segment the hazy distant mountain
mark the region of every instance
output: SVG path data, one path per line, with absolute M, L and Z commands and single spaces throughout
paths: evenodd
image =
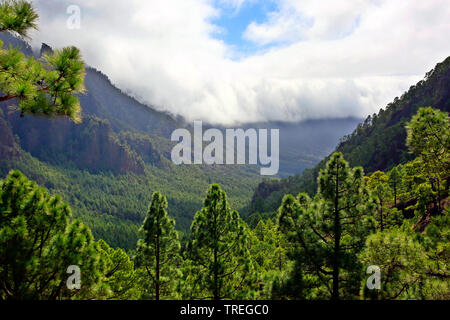
M 316 164 L 333 150 L 339 141 L 340 137 L 351 132 L 362 120 L 355 118 L 346 118 L 342 119 L 331 119 L 313 120 L 292 123 L 286 122 L 276 122 L 249 124 L 245 127 L 266 128 L 270 129 L 273 128 L 280 130 L 280 176 L 287 176 L 301 173 L 304 169 L 313 167 Z
M 300 122 L 268 122 L 250 123 L 239 126 L 246 130 L 250 128 L 259 129 L 279 129 L 280 166 L 278 176 L 283 177 L 300 173 L 307 168 L 311 168 L 332 151 L 339 141 L 341 137 L 351 132 L 363 119 L 353 118 L 345 118 L 343 119 L 333 119 L 311 120 Z M 207 124 L 203 124 L 204 130 L 211 127 Z M 225 136 L 225 127 L 219 127 Z

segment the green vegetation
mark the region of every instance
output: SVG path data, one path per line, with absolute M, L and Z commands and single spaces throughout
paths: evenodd
M 0 183 L 0 275 L 1 280 L 0 295 L 1 299 L 60 299 L 74 295 L 66 287 L 66 269 L 71 265 L 77 265 L 82 268 L 85 275 L 83 281 L 84 285 L 82 289 L 74 293 L 80 297 L 85 297 L 94 292 L 103 267 L 99 261 L 99 255 L 89 228 L 78 220 L 70 221 L 71 210 L 67 204 L 62 201 L 60 196 L 51 196 L 45 189 L 37 187 L 35 183 L 30 181 L 18 171 L 12 171 L 6 179 Z
M 101 135 L 103 151 L 123 155 L 123 169 L 135 168 L 132 159 L 141 159 L 139 171 L 82 170 L 75 162 L 64 163 L 66 154 L 50 165 L 21 150 L 21 156 L 13 162 L 1 158 L 0 173 L 7 178 L 0 180 L 0 300 L 27 299 L 61 300 L 66 299 L 349 299 L 450 299 L 450 216 L 449 199 L 450 159 L 449 116 L 447 112 L 417 105 L 436 96 L 443 111 L 448 107 L 448 87 L 441 89 L 442 65 L 438 65 L 428 78 L 376 116 L 371 117 L 350 136 L 345 138 L 334 153 L 315 169 L 301 176 L 275 182 L 265 181 L 260 187 L 250 209 L 250 227 L 231 206 L 242 208 L 256 181 L 249 168 L 231 171 L 224 167 L 175 166 L 165 160 L 153 146 L 159 143 L 144 135 L 123 132 L 118 136 L 111 131 L 107 122 L 91 118 L 82 130 L 87 136 Z M 76 49 L 64 49 L 45 58 L 49 65 L 45 66 L 12 50 L 0 52 L 0 67 L 3 73 L 13 72 L 15 80 L 1 79 L 3 99 L 18 98 L 18 107 L 23 112 L 65 115 L 77 121 L 77 102 L 72 94 L 81 91 L 83 67 Z M 24 1 L 5 1 L 0 6 L 0 31 L 10 30 L 25 35 L 36 19 L 33 8 Z M 370 289 L 366 283 L 369 266 L 378 266 L 381 272 L 381 288 Z M 68 270 L 80 270 L 81 286 L 70 287 Z M 0 123 L 10 146 L 16 143 L 0 114 Z M 269 210 L 280 194 L 283 199 L 277 212 Z M 297 196 L 287 193 L 293 187 L 304 187 Z M 152 151 L 145 162 L 137 155 L 141 152 Z M 201 191 L 207 190 L 206 196 L 200 209 Z M 40 187 L 25 176 L 31 177 L 47 188 Z M 263 195 L 271 199 L 269 204 L 260 201 Z M 73 218 L 71 207 L 61 199 L 66 199 L 76 211 Z M 265 217 L 276 214 L 276 222 Z M 139 238 L 137 227 L 143 221 Z M 307 180 L 316 176 L 317 184 Z M 197 212 L 191 224 L 192 212 Z
M 423 173 L 425 178 L 429 181 L 434 198 L 436 207 L 438 211 L 442 211 L 441 202 L 441 196 L 443 180 L 449 177 L 450 173 L 450 125 L 447 114 L 434 109 L 430 107 L 426 108 L 421 108 L 408 124 L 406 128 L 408 132 L 407 143 L 412 153 L 416 154 L 423 165 Z
M 169 297 L 173 290 L 177 276 L 177 268 L 180 262 L 180 244 L 177 233 L 175 230 L 175 224 L 174 220 L 169 218 L 166 211 L 167 205 L 167 200 L 159 192 L 155 192 L 146 217 L 141 230 L 143 238 L 138 241 L 136 261 L 138 266 L 144 268 L 148 275 L 149 289 L 150 293 L 146 294 L 150 297 L 154 297 L 155 300 L 160 300 L 160 297 Z
M 252 273 L 252 268 L 248 245 L 249 238 L 247 229 L 240 217 L 238 212 L 230 209 L 225 192 L 217 185 L 213 184 L 209 189 L 202 209 L 196 213 L 191 228 L 192 241 L 189 243 L 188 256 L 197 267 L 193 268 L 192 276 L 193 280 L 193 289 L 199 293 L 191 294 L 191 298 L 210 299 L 217 300 L 235 298 L 245 298 Z
M 192 166 L 177 166 L 170 164 L 167 170 L 145 164 L 145 173 L 141 175 L 130 173 L 118 175 L 111 172 L 103 172 L 93 173 L 86 170 L 82 170 L 72 165 L 52 165 L 38 160 L 27 153 L 23 152 L 21 158 L 14 161 L 0 160 L 0 176 L 6 176 L 10 170 L 17 169 L 27 176 L 47 188 L 52 194 L 59 194 L 72 206 L 74 217 L 82 219 L 92 230 L 94 237 L 98 239 L 104 239 L 109 245 L 130 250 L 135 247 L 138 236 L 139 226 L 144 218 L 153 192 L 160 191 L 167 197 L 170 209 L 170 214 L 177 222 L 176 227 L 181 233 L 180 237 L 188 233 L 193 215 L 201 207 L 202 199 L 201 195 L 208 187 L 208 181 L 205 181 L 205 173 L 213 181 L 221 185 L 229 196 L 231 205 L 236 208 L 241 208 L 245 206 L 260 178 L 243 168 L 235 168 L 231 170 L 225 166 L 215 169 Z
M 388 171 L 397 165 L 406 163 L 413 160 L 415 156 L 410 152 L 405 142 L 407 137 L 406 125 L 422 106 L 430 106 L 439 111 L 450 112 L 450 92 L 449 88 L 450 70 L 450 56 L 438 64 L 431 71 L 426 74 L 424 79 L 412 86 L 401 97 L 396 98 L 377 114 L 370 115 L 350 134 L 342 138 L 336 149 L 337 152 L 341 152 L 351 166 L 362 166 L 366 173 L 372 173 L 378 170 L 383 171 Z M 274 217 L 283 197 L 286 193 L 295 194 L 306 191 L 310 196 L 314 195 L 317 189 L 317 179 L 320 170 L 324 168 L 329 158 L 328 156 L 312 169 L 307 169 L 298 175 L 280 179 L 264 180 L 258 187 L 253 196 L 252 202 L 249 207 L 249 212 L 257 212 L 265 217 Z M 448 139 L 448 125 L 435 130 L 440 134 L 445 133 L 441 139 Z
M 0 102 L 15 99 L 22 116 L 26 113 L 37 114 L 66 116 L 77 122 L 81 120 L 80 115 L 81 107 L 75 94 L 82 93 L 84 89 L 83 81 L 84 77 L 84 64 L 79 50 L 74 47 L 63 48 L 43 57 L 43 62 L 37 60 L 32 57 L 27 57 L 17 49 L 11 48 L 7 49 L 3 48 L 3 44 L 0 40 L 0 90 L 3 94 L 0 98 Z M 21 0 L 11 0 L 0 3 L 0 31 L 16 33 L 22 36 L 26 36 L 29 29 L 37 29 L 36 21 L 38 16 L 33 7 L 29 2 Z
M 174 228 L 174 221 L 168 217 L 166 197 L 155 191 L 142 227 L 142 238 L 137 243 L 136 255 L 130 256 L 121 249 L 112 249 L 103 239 L 95 242 L 88 227 L 71 218 L 71 211 L 68 205 L 27 179 L 19 171 L 13 171 L 0 184 L 0 298 L 7 299 L 238 299 L 250 298 L 267 299 L 449 299 L 450 233 L 450 211 L 448 207 L 448 167 L 431 167 L 424 162 L 428 151 L 446 160 L 450 157 L 448 143 L 436 143 L 436 139 L 420 139 L 422 148 L 414 146 L 413 137 L 426 123 L 432 133 L 449 124 L 448 114 L 425 107 L 408 124 L 408 143 L 417 158 L 386 173 L 379 171 L 365 177 L 361 167 L 351 168 L 340 153 L 334 153 L 319 176 L 317 194 L 312 198 L 304 192 L 296 196 L 286 195 L 278 212 L 278 225 L 261 219 L 252 230 L 229 205 L 226 194 L 217 184 L 211 185 L 207 192 L 203 207 L 195 216 L 187 243 L 181 249 L 178 233 Z M 82 273 L 83 284 L 80 289 L 70 290 L 65 286 L 66 270 L 69 265 L 78 265 Z M 365 270 L 373 264 L 381 269 L 381 289 L 367 288 Z
M 372 216 L 373 206 L 369 199 L 369 193 L 363 184 L 363 173 L 362 168 L 349 169 L 348 164 L 339 153 L 334 153 L 327 165 L 326 169 L 321 172 L 319 178 L 319 189 L 316 196 L 312 201 L 307 194 L 302 193 L 296 198 L 290 195 L 286 195 L 279 210 L 279 223 L 284 233 L 288 234 L 293 247 L 297 252 L 292 254 L 298 260 L 295 266 L 305 273 L 310 273 L 311 277 L 304 280 L 320 283 L 324 288 L 315 288 L 315 294 L 322 298 L 330 297 L 336 300 L 340 298 L 351 299 L 358 296 L 361 271 L 361 266 L 357 259 L 357 255 L 363 248 L 365 239 L 375 227 Z M 306 298 L 308 293 L 299 293 Z M 305 283 L 305 287 L 310 287 L 311 283 Z

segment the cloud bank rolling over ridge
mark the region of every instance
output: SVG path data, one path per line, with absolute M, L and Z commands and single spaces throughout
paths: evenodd
M 450 7 L 446 0 L 421 1 L 417 0 L 365 0 L 345 1 L 281 0 L 271 3 L 268 10 L 256 19 L 247 19 L 245 30 L 239 35 L 241 43 L 228 43 L 222 36 L 230 30 L 216 22 L 231 10 L 234 18 L 239 19 L 240 11 L 260 4 L 255 0 L 71 0 L 33 0 L 40 15 L 39 31 L 32 34 L 34 46 L 38 47 L 42 41 L 56 47 L 75 45 L 81 49 L 87 63 L 107 74 L 120 89 L 132 92 L 142 100 L 159 108 L 184 117 L 190 121 L 196 119 L 228 125 L 238 122 L 275 121 L 296 121 L 321 118 L 364 117 L 378 110 L 419 80 L 438 62 L 450 55 Z M 81 7 L 81 27 L 78 31 L 66 28 L 67 8 L 72 3 Z M 250 51 L 240 50 L 243 42 L 254 48 Z

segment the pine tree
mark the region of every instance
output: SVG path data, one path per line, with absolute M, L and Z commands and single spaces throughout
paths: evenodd
M 20 36 L 24 37 L 28 37 L 28 33 L 30 29 L 37 29 L 37 25 L 36 23 L 39 17 L 31 3 L 21 0 L 5 0 L 0 5 L 0 32 L 8 31 L 16 33 Z
M 287 255 L 287 247 L 288 243 L 286 237 L 279 229 L 277 224 L 270 219 L 265 221 L 261 219 L 255 228 L 251 232 L 251 246 L 250 250 L 254 266 L 258 276 L 258 287 L 256 292 L 258 295 L 258 299 L 272 299 L 273 289 L 272 289 L 274 281 L 283 276 L 286 272 L 290 265 Z
M 274 283 L 272 291 L 274 298 L 303 299 L 307 297 L 306 289 L 308 281 L 304 278 L 304 273 L 311 272 L 312 275 L 320 278 L 322 272 L 320 256 L 314 254 L 308 247 L 301 229 L 306 227 L 306 219 L 307 213 L 306 209 L 310 206 L 312 202 L 309 196 L 305 193 L 300 193 L 297 198 L 289 194 L 284 196 L 282 203 L 278 211 L 278 222 L 281 232 L 286 235 L 291 245 L 287 256 L 294 261 L 294 267 L 286 279 L 277 279 Z
M 305 194 L 300 194 L 296 199 L 292 196 L 286 196 L 279 210 L 279 225 L 287 233 L 297 252 L 295 256 L 299 268 L 303 268 L 304 274 L 313 275 L 314 281 L 319 281 L 331 298 L 337 300 L 341 298 L 353 298 L 359 294 L 359 283 L 362 273 L 362 267 L 356 256 L 362 250 L 366 236 L 373 230 L 374 226 L 372 215 L 374 209 L 373 204 L 369 201 L 370 197 L 368 190 L 364 187 L 362 168 L 349 168 L 341 153 L 334 153 L 328 162 L 325 169 L 320 172 L 318 180 L 319 184 L 318 192 L 315 198 L 311 199 Z M 304 286 L 311 286 L 308 282 Z
M 415 239 L 410 229 L 400 228 L 395 227 L 388 230 L 371 235 L 367 238 L 365 250 L 360 254 L 360 259 L 366 266 L 375 265 L 379 267 L 381 271 L 381 286 L 380 290 L 369 290 L 364 282 L 362 282 L 364 298 L 369 299 L 380 299 L 384 300 L 399 299 L 415 299 L 419 297 L 413 295 L 412 288 L 420 284 L 420 281 L 425 274 L 426 258 L 425 250 Z
M 23 117 L 25 113 L 38 114 L 49 116 L 66 116 L 76 122 L 81 121 L 81 109 L 77 95 L 84 92 L 84 64 L 79 50 L 75 47 L 67 47 L 57 50 L 53 53 L 44 55 L 40 60 L 26 56 L 18 50 L 11 47 L 7 49 L 3 48 L 3 44 L 0 40 L 0 92 L 4 95 L 0 96 L 0 102 L 10 101 L 15 104 Z M 10 0 L 0 3 L 0 32 L 8 32 L 17 34 L 21 36 L 27 36 L 29 30 L 37 27 L 36 22 L 38 16 L 34 8 L 29 2 L 21 0 Z
M 394 200 L 394 206 L 397 207 L 397 199 L 399 192 L 400 187 L 401 189 L 402 179 L 402 169 L 401 165 L 394 167 L 388 174 L 389 179 L 388 182 L 393 192 Z
M 98 249 L 100 252 L 104 265 L 104 269 L 102 277 L 103 290 L 104 290 L 103 294 L 105 299 L 114 300 L 128 300 L 140 298 L 140 288 L 138 285 L 138 274 L 134 268 L 134 263 L 124 250 L 120 248 L 115 249 L 110 247 L 104 240 L 98 240 Z M 100 292 L 94 299 L 98 299 L 102 297 Z
M 11 171 L 5 180 L 0 182 L 0 299 L 50 299 L 81 298 L 91 295 L 97 288 L 102 272 L 102 266 L 101 259 L 89 228 L 77 220 L 71 221 L 71 211 L 69 206 L 61 200 L 60 196 L 51 196 L 45 189 L 37 187 L 35 183 L 29 180 L 18 171 Z M 67 270 L 70 265 L 79 266 L 81 273 L 81 288 L 77 290 L 69 290 L 66 285 L 68 277 Z
M 430 107 L 420 108 L 416 114 L 406 126 L 407 132 L 407 144 L 411 152 L 422 158 L 423 160 L 431 165 L 438 167 L 436 171 L 444 170 L 447 174 L 450 169 L 450 119 L 447 113 Z
M 422 282 L 423 287 L 420 293 L 422 299 L 427 299 L 450 300 L 450 212 L 450 208 L 446 207 L 442 216 L 432 217 L 430 224 L 426 227 L 425 232 L 418 235 L 418 239 L 426 251 L 427 255 L 425 276 L 425 281 Z
M 388 181 L 389 181 L 389 177 L 384 172 L 380 171 L 376 171 L 371 175 L 367 178 L 367 185 L 374 196 L 377 206 L 379 225 L 380 230 L 383 231 L 386 225 L 386 215 L 388 214 L 388 210 L 387 205 L 390 201 L 392 194 Z
M 203 208 L 196 213 L 191 228 L 192 241 L 189 249 L 190 257 L 194 264 L 198 266 L 194 281 L 198 289 L 197 298 L 218 300 L 228 298 L 241 298 L 249 291 L 247 287 L 249 281 L 253 275 L 249 249 L 248 231 L 237 211 L 232 211 L 229 206 L 225 192 L 217 185 L 213 183 L 207 192 Z
M 138 241 L 136 259 L 137 265 L 145 270 L 147 276 L 153 290 L 149 293 L 151 297 L 157 300 L 166 297 L 171 297 L 175 281 L 178 277 L 178 267 L 180 263 L 180 244 L 176 230 L 174 220 L 169 217 L 167 213 L 167 200 L 160 192 L 154 192 L 148 212 L 140 231 L 144 237 Z
M 417 155 L 423 161 L 425 173 L 428 177 L 433 192 L 437 194 L 436 206 L 439 212 L 442 212 L 441 203 L 443 184 L 443 179 L 448 178 L 450 174 L 450 119 L 447 113 L 442 111 L 436 110 L 430 107 L 420 108 L 417 113 L 406 126 L 407 132 L 407 144 L 411 152 Z M 448 190 L 448 186 L 445 188 Z
M 260 220 L 254 230 L 252 230 L 252 245 L 251 250 L 253 258 L 258 265 L 266 271 L 271 270 L 276 270 L 281 271 L 284 269 L 286 262 L 286 247 L 287 245 L 285 236 L 280 231 L 277 224 L 270 219 L 265 220 Z

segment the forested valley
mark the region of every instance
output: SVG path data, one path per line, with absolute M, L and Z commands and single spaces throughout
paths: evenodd
M 83 117 L 83 98 L 86 69 L 78 48 L 70 47 L 48 51 L 38 58 L 23 54 L 17 49 L 1 46 L 0 51 L 0 101 L 9 104 L 0 110 L 0 294 L 0 300 L 225 300 L 384 300 L 405 299 L 450 300 L 450 202 L 449 193 L 450 171 L 450 126 L 449 109 L 450 57 L 438 65 L 419 83 L 378 113 L 370 116 L 351 134 L 342 138 L 335 151 L 316 166 L 297 176 L 260 182 L 255 176 L 254 168 L 238 169 L 232 173 L 224 168 L 174 168 L 164 156 L 168 149 L 167 141 L 155 134 L 168 128 L 144 122 L 140 133 L 114 129 L 125 125 L 117 120 L 105 121 L 93 115 Z M 62 137 L 62 141 L 70 141 L 74 153 L 54 159 L 61 145 L 54 143 L 48 146 L 49 154 L 39 154 L 47 163 L 20 149 L 21 138 L 32 148 L 34 133 L 15 138 L 10 127 L 39 116 L 55 126 L 41 125 L 42 138 L 50 140 L 51 130 L 60 126 L 67 128 L 77 125 L 74 137 Z M 26 36 L 29 29 L 36 28 L 37 13 L 27 1 L 5 1 L 0 4 L 0 31 Z M 108 203 L 111 208 L 122 208 L 109 217 L 99 217 L 88 210 L 100 201 Z M 120 159 L 119 163 L 102 163 L 110 172 L 98 174 L 96 158 L 88 158 L 94 152 Z M 81 276 L 81 285 L 72 287 L 68 285 L 69 266 L 78 266 Z M 380 288 L 370 288 L 368 279 L 373 269 L 380 270 Z M 241 193 L 250 195 L 255 190 L 251 203 L 242 202 Z M 64 186 L 62 193 L 48 191 L 56 185 Z M 100 176 L 105 190 L 96 188 Z M 95 141 L 101 141 L 102 149 L 97 151 Z M 73 160 L 68 166 L 61 166 L 69 157 Z M 28 177 L 28 173 L 39 178 L 37 182 Z M 199 209 L 194 201 L 203 199 Z M 67 201 L 76 202 L 76 211 Z M 74 187 L 72 181 L 84 181 Z M 11 112 L 17 116 L 11 123 Z M 166 123 L 176 124 L 168 117 Z M 80 144 L 85 140 L 92 144 Z

